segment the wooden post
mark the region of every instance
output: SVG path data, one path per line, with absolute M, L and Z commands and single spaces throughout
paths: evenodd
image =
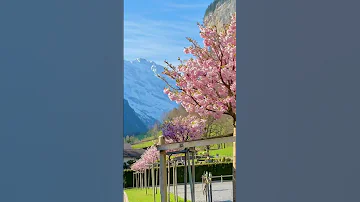
M 174 161 L 172 165 L 173 165 L 173 186 L 174 198 L 176 202 L 176 195 L 175 188 L 176 184 L 175 183 L 175 165 L 176 161 Z
M 185 153 L 184 169 L 184 201 L 186 202 L 187 200 L 187 154 L 188 152 Z
M 134 189 L 135 185 L 135 176 L 134 175 L 135 173 L 133 171 L 133 186 L 132 186 Z
M 168 183 L 168 188 L 167 186 L 168 191 L 167 189 L 168 194 L 167 201 L 170 202 L 170 182 L 171 184 L 170 179 L 170 158 L 169 156 L 168 165 L 168 170 L 167 168 L 168 174 L 167 173 Z
M 209 181 L 210 179 L 209 188 L 209 195 L 210 193 L 209 198 L 211 202 L 212 202 L 212 175 L 213 174 L 209 173 Z
M 135 178 L 136 188 L 138 188 L 138 184 L 137 171 L 135 174 Z
M 157 178 L 158 176 L 156 167 L 154 168 L 155 176 L 155 185 L 156 195 L 157 193 Z
M 193 187 L 193 197 L 195 202 L 195 147 L 193 148 L 192 157 L 192 171 Z
M 167 179 L 166 172 L 166 150 L 161 150 L 160 153 L 160 186 L 161 202 L 167 202 L 167 192 L 166 188 L 167 184 L 166 177 Z M 164 145 L 165 144 L 165 140 L 164 136 L 160 136 L 159 139 L 159 143 L 160 145 Z
M 140 187 L 142 190 L 143 186 L 142 180 L 143 182 L 142 176 L 142 172 L 139 173 L 140 177 Z
M 151 172 L 152 176 L 152 180 L 153 194 L 153 201 L 156 202 L 156 198 L 155 185 L 155 176 L 154 163 L 152 166 L 152 174 Z
M 147 169 L 145 169 L 145 186 L 146 196 L 147 194 Z
M 156 168 L 155 171 L 156 176 L 155 181 L 156 191 L 156 195 L 158 193 L 158 189 L 159 179 L 159 168 Z
M 206 170 L 205 175 L 205 180 L 204 178 L 205 184 L 205 191 L 206 195 L 205 193 L 206 199 L 207 202 L 210 200 L 208 200 L 209 198 L 209 187 L 207 182 L 208 178 L 208 174 Z
M 190 159 L 190 155 L 188 155 L 186 161 L 188 161 L 188 169 L 189 175 L 190 189 L 190 193 L 191 201 L 194 202 L 195 198 L 194 200 L 194 192 L 193 194 L 194 186 L 192 176 L 193 176 L 192 174 L 191 163 Z
M 236 202 L 236 139 L 233 143 L 233 202 Z M 236 137 L 236 127 L 235 125 L 234 130 L 233 136 L 235 136 L 235 139 Z
M 151 175 L 151 171 L 149 168 L 148 172 L 147 185 L 148 190 L 150 187 L 150 181 Z
M 178 196 L 177 181 L 177 160 L 175 163 L 175 196 L 176 202 L 178 202 Z

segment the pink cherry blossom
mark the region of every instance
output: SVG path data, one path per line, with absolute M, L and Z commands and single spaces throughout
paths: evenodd
M 136 171 L 144 171 L 145 169 L 149 169 L 152 164 L 156 163 L 159 159 L 159 152 L 156 147 L 157 146 L 151 146 L 142 154 L 141 158 L 134 163 L 131 167 L 131 170 Z
M 159 159 L 159 152 L 156 147 L 157 146 L 152 146 L 148 148 L 143 154 L 141 158 L 142 158 L 147 165 L 153 164 L 157 162 Z
M 177 117 L 170 121 L 165 122 L 162 127 L 162 133 L 165 138 L 166 143 L 181 142 L 187 141 L 190 140 L 196 140 L 201 138 L 205 131 L 205 124 L 206 120 L 197 118 L 197 117 L 188 115 L 190 116 L 182 117 Z
M 166 61 L 168 68 L 165 68 L 163 74 L 176 81 L 176 86 L 170 86 L 164 77 L 157 75 L 161 78 L 168 84 L 168 88 L 164 89 L 164 93 L 168 95 L 169 99 L 181 104 L 187 111 L 191 113 L 195 112 L 201 116 L 206 116 L 210 115 L 218 119 L 223 113 L 233 117 L 235 127 L 236 115 L 236 14 L 234 14 L 229 25 L 225 26 L 225 30 L 220 33 L 216 27 L 205 27 L 199 24 L 200 35 L 203 39 L 203 48 L 194 40 L 188 38 L 192 45 L 184 49 L 184 54 L 191 54 L 193 57 L 186 61 L 180 60 L 181 64 L 177 66 L 172 65 Z M 165 129 L 169 131 L 167 136 L 171 139 L 174 135 L 172 129 Z M 181 137 L 175 141 L 182 141 Z M 165 126 L 170 128 L 170 125 Z

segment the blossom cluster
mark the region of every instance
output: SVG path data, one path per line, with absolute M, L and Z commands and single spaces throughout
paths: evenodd
M 155 146 L 151 146 L 143 153 L 140 159 L 133 164 L 132 163 L 131 170 L 138 171 L 143 171 L 146 169 L 150 168 L 150 165 L 156 163 L 159 159 L 159 152 Z
M 222 32 L 218 31 L 216 27 L 206 27 L 199 24 L 200 34 L 203 40 L 203 48 L 192 39 L 188 39 L 193 45 L 184 49 L 184 53 L 195 56 L 186 61 L 181 61 L 181 65 L 175 66 L 168 64 L 169 68 L 165 68 L 163 73 L 172 79 L 176 81 L 176 87 L 168 87 L 164 89 L 164 93 L 168 95 L 171 100 L 181 104 L 189 113 L 195 112 L 202 116 L 206 116 L 210 115 L 218 119 L 223 114 L 227 114 L 235 118 L 236 114 L 236 15 L 234 14 L 231 20 L 231 23 L 226 26 Z
M 165 122 L 162 127 L 162 131 L 165 138 L 166 143 L 183 142 L 189 140 L 195 140 L 201 138 L 205 131 L 205 126 L 206 120 L 200 119 L 194 116 L 190 116 L 182 117 L 181 116 L 173 119 L 173 120 Z M 159 152 L 155 146 L 151 146 L 142 154 L 141 158 L 131 165 L 131 170 L 141 172 L 145 170 L 145 169 L 149 169 L 152 164 L 156 163 L 159 159 Z
M 183 117 L 179 116 L 170 121 L 164 123 L 162 127 L 162 133 L 165 138 L 166 143 L 181 142 L 187 141 L 190 140 L 196 140 L 200 138 L 204 134 L 205 130 L 205 126 L 206 120 L 197 118 L 197 117 L 188 115 L 190 116 Z

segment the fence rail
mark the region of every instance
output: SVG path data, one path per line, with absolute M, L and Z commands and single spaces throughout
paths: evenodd
M 219 176 L 214 176 L 210 177 L 213 179 L 214 178 L 220 178 L 221 180 L 221 182 L 223 182 L 223 178 L 226 177 L 233 177 L 233 175 L 221 175 Z

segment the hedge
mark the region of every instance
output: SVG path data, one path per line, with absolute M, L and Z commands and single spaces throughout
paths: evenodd
M 217 163 L 205 164 L 195 165 L 195 181 L 198 182 L 202 182 L 201 177 L 204 173 L 205 171 L 212 172 L 210 173 L 214 176 L 227 175 L 232 175 L 232 170 L 233 166 L 232 162 L 228 162 L 226 163 Z M 131 170 L 124 170 L 123 174 L 123 178 L 124 188 L 128 188 L 133 187 L 133 171 Z M 177 169 L 177 183 L 184 183 L 184 166 L 178 166 Z M 170 173 L 170 183 L 174 182 L 173 181 L 173 169 L 171 166 Z M 150 179 L 150 183 L 149 183 L 151 186 L 151 173 L 149 170 L 146 178 Z M 221 179 L 219 177 L 218 179 L 214 179 L 214 181 L 219 180 Z

